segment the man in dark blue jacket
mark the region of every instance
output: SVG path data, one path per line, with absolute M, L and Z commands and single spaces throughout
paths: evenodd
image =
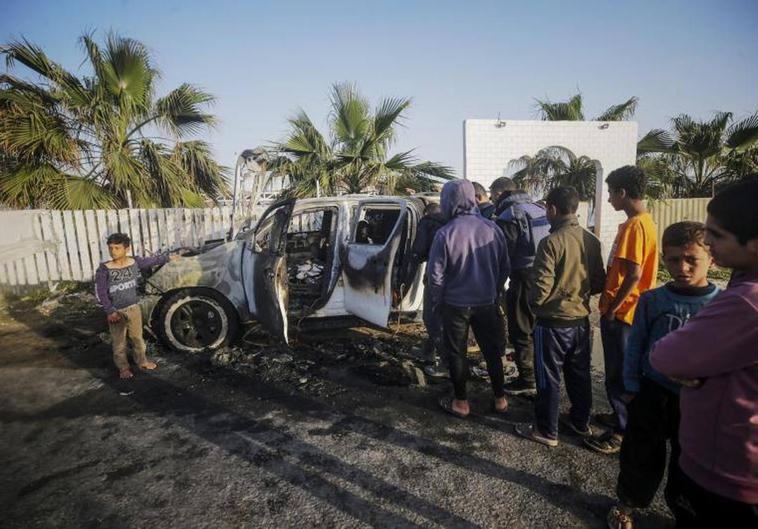
M 466 417 L 470 412 L 466 389 L 469 368 L 467 356 L 467 338 L 470 326 L 485 358 L 495 398 L 493 409 L 498 412 L 506 412 L 507 404 L 503 390 L 504 378 L 502 360 L 505 344 L 505 330 L 497 308 L 497 300 L 509 273 L 510 266 L 505 238 L 501 230 L 491 221 L 485 219 L 479 214 L 473 185 L 467 180 L 452 180 L 444 185 L 441 195 L 442 214 L 449 221 L 436 233 L 430 253 L 428 268 L 428 285 L 433 305 L 440 308 L 443 329 L 442 348 L 448 359 L 455 396 L 442 398 L 440 405 L 448 412 L 459 417 Z
M 506 177 L 500 177 L 493 182 L 490 189 L 493 200 L 497 203 L 495 215 L 497 223 L 502 229 L 506 239 L 511 263 L 510 281 L 505 299 L 509 338 L 514 348 L 514 358 L 519 374 L 518 379 L 506 385 L 505 392 L 512 395 L 535 396 L 536 392 L 534 372 L 534 353 L 532 335 L 535 324 L 535 317 L 528 302 L 529 291 L 531 286 L 531 271 L 539 242 L 548 235 L 550 227 L 544 206 L 535 203 L 533 198 L 523 190 L 519 190 L 513 181 Z

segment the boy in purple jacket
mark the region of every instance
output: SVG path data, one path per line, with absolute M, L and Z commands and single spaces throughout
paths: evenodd
M 95 277 L 95 287 L 97 299 L 106 313 L 113 344 L 113 356 L 114 362 L 119 371 L 120 378 L 127 379 L 133 376 L 127 356 L 127 334 L 132 341 L 135 361 L 140 369 L 153 370 L 158 366 L 146 358 L 146 347 L 143 337 L 141 312 L 138 303 L 137 288 L 142 269 L 164 264 L 169 260 L 179 259 L 178 255 L 166 256 L 139 257 L 129 255 L 131 242 L 128 235 L 121 233 L 114 233 L 108 237 L 107 242 L 111 260 L 103 263 L 98 267 Z
M 652 367 L 662 374 L 685 383 L 680 394 L 681 419 L 679 433 L 680 448 L 677 495 L 674 499 L 674 511 L 678 528 L 758 528 L 758 207 L 758 174 L 749 179 L 726 189 L 709 202 L 706 224 L 706 241 L 716 264 L 734 269 L 729 287 L 717 296 L 681 328 L 658 341 L 649 355 Z

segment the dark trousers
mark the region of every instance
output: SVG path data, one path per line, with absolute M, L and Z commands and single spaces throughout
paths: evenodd
M 437 355 L 441 348 L 442 332 L 442 324 L 439 311 L 434 311 L 431 298 L 431 289 L 425 285 L 423 296 L 423 322 L 427 331 L 428 339 L 425 345 L 425 352 L 428 360 L 433 361 Z
M 739 502 L 710 492 L 693 481 L 679 468 L 677 473 L 678 489 L 673 510 L 676 521 L 676 529 L 755 529 L 758 525 L 758 505 Z
M 561 371 L 564 377 L 567 393 L 571 404 L 570 419 L 578 429 L 585 430 L 589 424 L 592 401 L 590 370 L 591 340 L 589 321 L 569 327 L 550 327 L 537 324 L 534 331 L 535 371 L 537 394 L 535 405 L 535 424 L 541 434 L 553 439 L 557 438 L 559 408 Z
M 495 304 L 475 307 L 462 307 L 445 304 L 442 307 L 443 350 L 449 362 L 450 374 L 456 400 L 467 400 L 466 382 L 469 374 L 469 365 L 467 355 L 467 339 L 469 327 L 473 330 L 474 335 L 486 362 L 495 398 L 500 398 L 504 396 L 503 386 L 504 382 L 502 359 L 505 343 L 505 337 L 502 322 Z
M 525 269 L 513 270 L 510 275 L 510 280 L 506 294 L 506 311 L 509 339 L 514 348 L 514 360 L 518 369 L 519 380 L 531 386 L 535 385 L 534 362 L 534 351 L 532 339 L 535 323 L 535 316 L 528 303 L 528 292 L 530 288 L 530 268 Z
M 665 500 L 673 511 L 673 501 L 676 496 L 676 475 L 680 451 L 678 439 L 678 433 L 680 417 L 679 406 L 679 396 L 653 381 L 643 377 L 640 382 L 640 390 L 631 402 L 627 405 L 628 419 L 620 454 L 620 469 L 617 486 L 617 495 L 624 504 L 637 508 L 645 508 L 650 505 L 662 480 L 667 467 L 666 463 L 667 443 L 671 446 L 668 468 L 668 477 L 665 490 Z
M 617 418 L 619 426 L 617 433 L 623 433 L 626 427 L 627 419 L 626 403 L 621 396 L 626 392 L 623 380 L 623 363 L 628 340 L 631 330 L 631 326 L 616 319 L 611 321 L 601 318 L 601 334 L 604 356 L 605 386 L 609 403 L 612 407 Z

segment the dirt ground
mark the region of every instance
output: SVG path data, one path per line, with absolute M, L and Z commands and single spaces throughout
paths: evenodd
M 531 419 L 531 403 L 526 399 L 510 398 L 510 413 L 502 418 L 489 414 L 490 394 L 485 380 L 471 382 L 473 415 L 465 421 L 446 416 L 436 406 L 437 398 L 449 389 L 447 383 L 420 385 L 409 350 L 422 340 L 418 324 L 397 325 L 389 332 L 360 329 L 301 334 L 289 350 L 251 333 L 240 347 L 214 355 L 185 356 L 151 345 L 159 370 L 122 382 L 115 376 L 103 320 L 88 295 L 71 294 L 44 304 L 22 301 L 3 305 L 0 325 L 0 526 L 10 529 L 57 528 L 420 527 L 601 528 L 614 496 L 618 459 L 588 452 L 575 438 L 562 433 L 560 447 L 551 449 L 524 440 L 513 433 L 513 424 Z M 672 526 L 660 498 L 639 519 L 639 528 Z M 595 373 L 595 409 L 607 409 L 599 373 Z

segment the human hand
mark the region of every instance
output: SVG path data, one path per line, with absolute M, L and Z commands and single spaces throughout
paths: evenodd
M 107 315 L 107 321 L 114 324 L 120 322 L 121 320 L 121 316 L 118 312 L 114 312 Z
M 681 385 L 688 388 L 693 388 L 693 389 L 701 387 L 703 384 L 703 379 L 684 379 L 672 377 L 669 377 L 672 381 Z

